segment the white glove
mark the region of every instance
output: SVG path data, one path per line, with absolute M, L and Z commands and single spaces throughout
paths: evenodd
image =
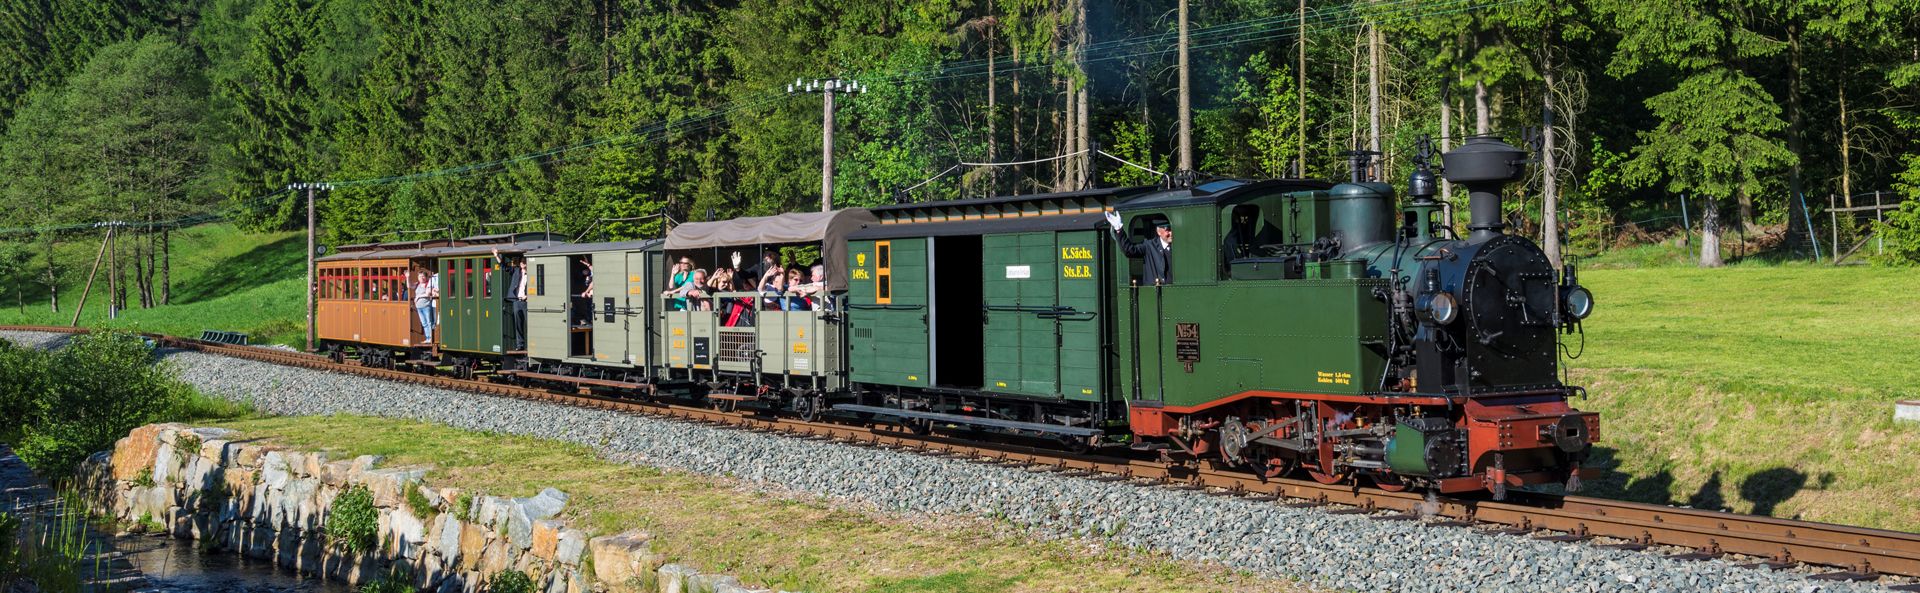
M 733 268 L 737 269 L 740 267 L 742 260 L 742 254 L 738 251 L 734 251 L 731 256 L 731 260 Z
M 1120 216 L 1115 211 L 1107 211 L 1103 213 L 1106 220 L 1114 231 L 1119 231 L 1122 225 Z

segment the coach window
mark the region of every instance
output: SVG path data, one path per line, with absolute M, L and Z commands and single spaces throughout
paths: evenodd
M 488 298 L 492 297 L 491 290 L 491 276 L 493 271 L 491 259 L 482 262 L 482 275 L 481 284 L 483 297 Z
M 535 285 L 532 293 L 536 295 L 545 294 L 544 286 L 545 272 L 545 264 L 539 264 L 535 266 Z
M 876 304 L 891 304 L 891 273 L 890 266 L 891 246 L 889 241 L 881 241 L 875 243 L 876 257 L 876 270 L 875 274 L 876 290 Z

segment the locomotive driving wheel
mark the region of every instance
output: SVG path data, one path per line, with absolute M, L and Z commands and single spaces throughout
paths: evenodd
M 1401 492 L 1410 489 L 1411 485 L 1403 478 L 1397 474 L 1376 472 L 1371 475 L 1376 487 L 1389 492 Z

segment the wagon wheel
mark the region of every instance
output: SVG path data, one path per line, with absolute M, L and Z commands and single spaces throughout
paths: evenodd
M 816 395 L 803 395 L 795 398 L 794 405 L 795 410 L 802 421 L 811 422 L 818 420 L 824 408 L 824 398 Z
M 906 419 L 903 425 L 911 432 L 916 435 L 924 436 L 929 435 L 933 432 L 933 421 L 925 419 Z
M 708 398 L 709 408 L 718 411 L 728 413 L 734 412 L 737 407 L 737 402 L 728 399 Z
M 328 355 L 329 360 L 336 364 L 344 364 L 344 352 L 341 350 L 336 348 L 334 349 L 330 349 Z

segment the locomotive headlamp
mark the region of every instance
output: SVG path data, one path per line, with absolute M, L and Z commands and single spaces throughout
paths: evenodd
M 1591 312 L 1594 305 L 1593 298 L 1590 292 L 1582 286 L 1575 285 L 1562 288 L 1561 301 L 1565 314 L 1574 320 L 1584 320 Z
M 1446 325 L 1452 323 L 1458 316 L 1459 308 L 1456 300 L 1450 292 L 1434 292 L 1421 295 L 1416 303 L 1416 310 L 1425 321 L 1438 325 Z

